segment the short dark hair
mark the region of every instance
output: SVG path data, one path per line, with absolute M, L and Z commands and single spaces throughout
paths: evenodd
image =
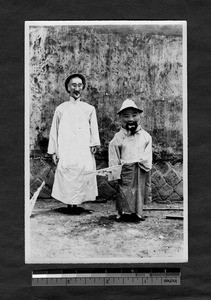
M 86 85 L 86 81 L 84 76 L 82 74 L 76 73 L 74 74 L 72 74 L 68 77 L 67 78 L 65 81 L 65 88 L 68 93 L 70 93 L 68 89 L 68 85 L 71 79 L 78 77 L 82 80 L 83 88 L 84 89 Z

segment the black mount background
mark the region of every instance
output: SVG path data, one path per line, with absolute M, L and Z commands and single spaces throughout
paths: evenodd
M 97 0 L 46 0 L 21 0 L 0 0 L 0 39 L 1 43 L 0 88 L 0 103 L 1 107 L 0 130 L 1 143 L 0 152 L 1 191 L 0 202 L 0 220 L 1 228 L 0 232 L 1 246 L 0 291 L 2 299 L 145 299 L 207 299 L 211 294 L 209 283 L 210 273 L 208 261 L 210 257 L 209 251 L 210 225 L 210 218 L 209 214 L 211 185 L 210 180 L 211 176 L 210 155 L 211 151 L 210 100 L 211 89 L 210 76 L 211 7 L 211 1 L 207 0 L 151 0 L 124 0 L 120 1 L 110 0 L 101 1 Z M 189 138 L 189 209 L 189 262 L 184 264 L 172 264 L 144 265 L 140 267 L 181 267 L 182 273 L 182 286 L 163 286 L 103 287 L 31 287 L 31 271 L 38 268 L 59 268 L 70 267 L 70 265 L 25 265 L 24 260 L 24 21 L 38 20 L 186 20 L 188 27 L 188 116 Z M 93 265 L 86 265 L 86 268 L 93 268 Z

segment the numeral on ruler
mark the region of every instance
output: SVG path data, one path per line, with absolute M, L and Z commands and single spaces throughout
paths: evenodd
M 137 278 L 131 277 L 112 277 L 87 278 L 83 277 L 81 278 L 37 278 L 32 280 L 32 286 L 96 286 L 106 286 L 131 285 L 180 285 L 180 278 L 175 277 L 170 278 L 164 277 L 135 277 Z
M 99 286 L 112 286 L 125 285 L 129 286 L 134 285 L 180 285 L 180 278 L 181 274 L 180 269 L 176 268 L 166 269 L 145 269 L 142 268 L 134 270 L 135 269 L 120 269 L 122 270 L 114 269 L 106 269 L 104 273 L 103 270 L 98 269 L 90 270 L 83 270 L 85 269 L 77 270 L 68 269 L 64 270 L 37 270 L 32 273 L 32 286 Z

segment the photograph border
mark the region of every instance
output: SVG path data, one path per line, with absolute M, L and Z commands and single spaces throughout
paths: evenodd
M 118 264 L 122 263 L 126 264 L 159 263 L 181 263 L 188 262 L 188 135 L 187 131 L 188 127 L 187 108 L 188 99 L 187 90 L 187 21 L 129 21 L 131 20 L 123 21 L 90 21 L 25 21 L 25 98 L 25 170 L 24 168 L 25 176 L 25 243 L 25 263 L 36 263 L 41 264 L 45 263 L 50 264 L 60 263 L 67 264 L 77 263 L 82 265 L 87 264 L 100 264 L 105 263 Z M 183 231 L 184 235 L 183 239 L 184 247 L 184 256 L 178 260 L 174 258 L 142 258 L 138 259 L 136 258 L 118 258 L 82 259 L 77 259 L 73 262 L 49 260 L 47 261 L 38 261 L 40 262 L 33 261 L 29 258 L 30 254 L 30 229 L 29 206 L 30 190 L 29 191 L 30 183 L 30 168 L 29 163 L 30 159 L 29 138 L 30 111 L 29 102 L 30 97 L 29 82 L 29 26 L 56 26 L 62 26 L 75 25 L 79 26 L 98 25 L 182 25 L 183 35 L 183 194 L 183 214 L 184 218 L 183 223 L 184 226 Z

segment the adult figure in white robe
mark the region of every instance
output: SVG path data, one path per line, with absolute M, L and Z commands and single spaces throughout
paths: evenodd
M 141 126 L 141 116 L 142 110 L 136 106 L 133 100 L 128 99 L 123 102 L 121 109 L 118 112 L 121 120 L 122 126 L 120 130 L 114 137 L 109 144 L 109 166 L 122 165 L 121 178 L 119 181 L 116 206 L 118 214 L 116 221 L 144 221 L 143 210 L 147 172 L 149 172 L 152 167 L 152 139 L 149 133 L 146 132 Z
M 65 87 L 70 96 L 70 100 L 61 104 L 56 108 L 53 119 L 50 131 L 48 150 L 48 153 L 52 155 L 53 161 L 57 165 L 52 192 L 52 197 L 68 205 L 68 209 L 72 212 L 77 210 L 77 205 L 87 201 L 94 201 L 98 195 L 96 175 L 91 172 L 96 170 L 96 164 L 94 155 L 100 145 L 98 127 L 95 107 L 85 102 L 81 101 L 81 96 L 86 84 L 85 77 L 81 74 L 72 74 L 65 80 Z M 89 171 L 89 175 L 85 174 Z

